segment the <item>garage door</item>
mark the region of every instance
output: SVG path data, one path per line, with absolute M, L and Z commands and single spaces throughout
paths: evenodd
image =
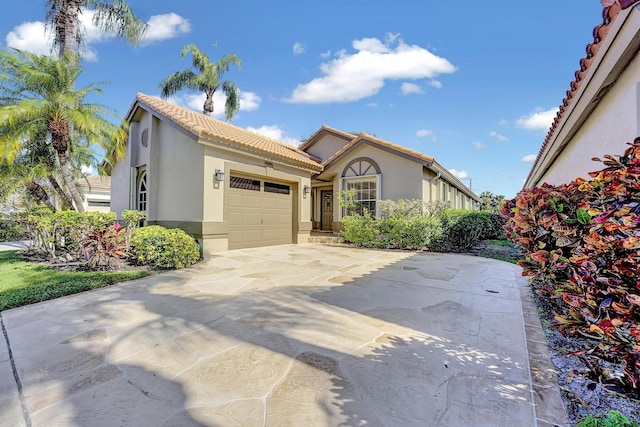
M 226 216 L 229 226 L 229 249 L 235 249 L 285 244 L 292 244 L 292 189 L 290 185 L 263 179 L 245 177 L 231 175 L 230 180 L 229 196 L 227 199 Z

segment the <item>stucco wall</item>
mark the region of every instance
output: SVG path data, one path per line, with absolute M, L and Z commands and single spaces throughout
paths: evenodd
M 325 134 L 308 149 L 304 150 L 316 157 L 320 158 L 322 161 L 326 160 L 341 149 L 350 142 L 343 139 L 330 134 Z
M 626 147 L 626 143 L 632 141 L 639 135 L 640 129 L 639 117 L 640 113 L 639 87 L 640 77 L 640 58 L 637 54 L 635 58 L 613 87 L 600 102 L 597 107 L 590 115 L 557 158 L 554 164 L 543 176 L 539 183 L 559 184 L 568 182 L 578 177 L 588 178 L 588 172 L 601 169 L 603 164 L 591 161 L 592 157 L 601 157 L 605 154 L 622 154 Z

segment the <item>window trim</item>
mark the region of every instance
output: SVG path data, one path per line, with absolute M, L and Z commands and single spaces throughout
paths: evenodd
M 369 175 L 349 177 L 341 177 L 339 183 L 340 191 L 346 191 L 346 182 L 351 181 L 362 181 L 360 182 L 369 181 L 373 181 L 375 178 L 376 188 L 376 211 L 374 215 L 379 218 L 381 214 L 380 209 L 380 204 L 378 203 L 381 199 L 381 178 L 382 174 L 377 174 L 375 175 Z M 345 212 L 344 208 L 339 210 L 339 219 L 341 219 L 345 216 Z

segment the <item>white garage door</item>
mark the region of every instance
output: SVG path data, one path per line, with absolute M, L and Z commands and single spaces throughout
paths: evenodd
M 292 244 L 292 187 L 288 184 L 271 181 L 266 179 L 251 178 L 231 175 L 230 180 L 230 187 L 226 205 L 226 218 L 229 224 L 229 249 L 235 249 L 285 244 Z

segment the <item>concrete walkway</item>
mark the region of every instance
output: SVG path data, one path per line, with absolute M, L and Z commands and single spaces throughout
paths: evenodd
M 159 274 L 149 278 L 1 313 L 7 343 L 0 339 L 0 418 L 2 425 L 65 426 L 531 426 L 562 424 L 563 412 L 556 389 L 539 382 L 551 378 L 542 338 L 528 342 L 525 334 L 541 334 L 535 310 L 521 307 L 521 292 L 527 293 L 519 268 L 504 262 L 463 255 L 374 251 L 319 245 L 289 245 L 227 252 L 186 270 Z M 537 360 L 530 371 L 530 360 Z

